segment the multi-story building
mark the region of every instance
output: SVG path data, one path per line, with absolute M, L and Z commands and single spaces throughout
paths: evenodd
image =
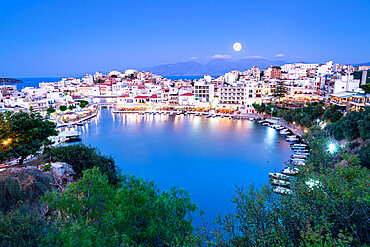
M 197 100 L 201 102 L 209 102 L 213 101 L 214 97 L 214 85 L 212 84 L 208 84 L 201 82 L 196 82 L 194 86 L 194 90 L 195 100 Z
M 219 87 L 219 93 L 220 95 L 219 102 L 223 104 L 243 104 L 244 101 L 245 103 L 246 88 L 243 86 L 231 87 L 233 86 L 221 86 L 223 87 Z

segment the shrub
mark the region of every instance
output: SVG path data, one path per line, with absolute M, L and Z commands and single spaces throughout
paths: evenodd
M 83 171 L 95 167 L 99 168 L 103 174 L 107 175 L 109 182 L 114 185 L 117 185 L 119 172 L 118 171 L 114 159 L 110 156 L 102 155 L 98 148 L 81 144 L 72 145 L 52 148 L 45 151 L 45 155 L 52 158 L 52 161 L 64 162 L 71 165 L 75 172 L 78 177 L 82 177 Z
M 20 201 L 26 202 L 33 203 L 37 201 L 39 197 L 44 195 L 46 191 L 53 189 L 51 184 L 52 180 L 51 177 L 45 174 L 39 170 L 32 168 L 26 169 L 15 169 L 11 171 L 7 171 L 0 174 L 0 210 L 6 213 L 12 208 L 16 206 Z

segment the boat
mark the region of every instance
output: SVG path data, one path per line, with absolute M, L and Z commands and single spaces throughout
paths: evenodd
M 84 125 L 81 121 L 80 123 L 75 124 L 78 126 L 83 126 Z
M 273 192 L 280 194 L 292 194 L 292 190 L 290 190 L 290 189 L 279 186 L 275 186 L 277 187 L 273 188 Z
M 288 181 L 275 179 L 271 179 L 273 180 L 270 180 L 270 182 L 273 186 L 274 185 L 285 187 L 289 187 L 290 186 L 290 182 Z
M 289 177 L 287 175 L 280 173 L 269 173 L 269 177 L 273 178 L 274 179 L 278 179 L 289 180 Z
M 293 164 L 297 164 L 295 163 L 301 164 L 303 162 L 305 164 L 306 159 L 296 158 L 292 158 L 290 159 Z
M 292 149 L 293 152 L 297 154 L 309 154 L 309 150 L 305 149 Z
M 297 159 L 295 158 L 300 159 L 306 159 L 308 155 L 302 154 L 297 155 L 299 154 L 294 154 L 292 155 L 291 156 L 292 159 Z
M 300 143 L 296 144 L 291 144 L 291 147 L 308 147 L 308 145 L 303 143 Z
M 290 133 L 290 131 L 285 129 L 278 132 L 282 135 L 286 135 Z
M 261 126 L 267 126 L 271 125 L 267 122 L 265 122 L 261 124 L 263 125 Z
M 304 161 L 293 161 L 292 164 L 296 166 L 305 166 L 306 165 Z
M 293 175 L 297 175 L 299 173 L 299 169 L 297 168 L 286 167 L 286 168 L 282 170 L 282 173 L 287 175 L 291 175 L 291 176 Z
M 298 138 L 294 137 L 289 137 L 291 138 L 287 137 L 286 140 L 290 142 L 295 142 L 299 140 Z
M 260 124 L 264 122 L 263 120 L 258 120 L 257 123 Z
M 250 121 L 254 121 L 254 118 L 250 117 L 249 119 Z
M 74 130 L 70 130 L 68 131 L 64 131 L 60 132 L 58 136 L 56 137 L 55 138 L 56 142 L 69 142 L 76 141 L 80 140 L 79 137 L 81 134 L 81 132 Z

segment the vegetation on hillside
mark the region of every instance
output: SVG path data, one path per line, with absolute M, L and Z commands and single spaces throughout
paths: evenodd
M 71 165 L 79 178 L 77 182 L 71 183 L 64 189 L 55 189 L 50 176 L 36 169 L 19 169 L 0 173 L 0 246 L 205 246 L 364 246 L 370 244 L 370 176 L 369 165 L 370 155 L 368 129 L 370 111 L 348 112 L 342 117 L 334 107 L 324 108 L 322 103 L 313 103 L 302 109 L 276 108 L 275 116 L 282 116 L 289 121 L 295 121 L 310 129 L 304 137 L 309 143 L 311 150 L 307 165 L 300 168 L 300 173 L 290 179 L 293 194 L 285 195 L 273 193 L 270 186 L 266 185 L 259 189 L 252 185 L 249 189 L 237 188 L 237 194 L 234 198 L 235 212 L 219 217 L 211 231 L 205 226 L 194 232 L 191 215 L 198 210 L 187 192 L 177 187 L 173 187 L 167 191 L 160 191 L 154 182 L 120 173 L 112 157 L 103 155 L 97 148 L 81 144 L 47 149 L 45 155 L 50 156 L 53 161 L 65 162 Z M 47 136 L 54 134 L 54 126 L 50 122 L 38 123 L 43 120 L 37 115 L 21 113 L 12 119 L 13 113 L 6 113 L 10 116 L 3 115 L 0 132 L 2 138 L 18 139 L 11 147 L 15 150 L 31 149 L 35 152 L 39 151 Z M 267 113 L 272 105 L 260 105 L 260 110 Z M 316 124 L 316 118 L 327 124 L 326 129 Z M 334 143 L 335 139 L 348 142 L 345 146 Z M 5 153 L 10 151 L 5 145 L 0 156 L 7 157 Z M 24 127 L 20 121 L 30 124 L 36 129 Z M 26 134 L 27 141 L 21 141 Z
M 167 191 L 160 192 L 155 184 L 133 176 L 123 176 L 117 189 L 110 185 L 106 176 L 101 173 L 97 167 L 84 172 L 83 178 L 79 181 L 69 185 L 61 194 L 54 192 L 45 196 L 45 201 L 53 211 L 58 212 L 53 219 L 54 225 L 45 237 L 44 241 L 47 245 L 110 246 L 183 246 L 188 244 L 193 231 L 190 214 L 196 210 L 195 204 L 190 201 L 190 196 L 182 190 L 175 187 Z
M 98 148 L 89 146 L 82 144 L 74 144 L 76 145 L 61 146 L 45 150 L 44 155 L 51 158 L 53 162 L 64 162 L 71 165 L 77 176 L 77 177 L 82 178 L 83 172 L 84 171 L 91 168 L 98 167 L 102 173 L 106 175 L 110 184 L 115 185 L 118 183 L 119 171 L 112 156 L 103 155 Z
M 44 121 L 42 117 L 37 113 L 17 112 L 7 111 L 4 113 L 0 113 L 0 138 L 1 142 L 0 151 L 0 160 L 4 161 L 12 157 L 19 158 L 19 165 L 23 164 L 24 159 L 29 155 L 35 155 L 43 145 L 50 143 L 48 137 L 57 135 L 57 131 L 55 129 L 55 124 L 49 121 Z

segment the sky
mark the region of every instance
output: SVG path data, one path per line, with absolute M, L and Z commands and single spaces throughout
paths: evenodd
M 223 58 L 234 60 L 251 57 L 262 57 L 270 60 L 291 62 L 298 61 L 323 63 L 330 60 L 341 63 L 354 64 L 370 62 L 370 0 L 309 0 L 283 0 L 279 1 L 261 0 L 257 1 L 247 0 L 144 0 L 138 1 L 88 0 L 44 0 L 15 0 L 9 1 L 1 0 L 0 5 L 0 76 L 13 77 L 79 76 L 97 71 L 124 70 L 129 68 L 138 69 L 147 69 L 160 64 L 193 61 L 204 64 L 213 58 Z M 237 52 L 232 49 L 234 42 L 242 43 L 242 50 Z

